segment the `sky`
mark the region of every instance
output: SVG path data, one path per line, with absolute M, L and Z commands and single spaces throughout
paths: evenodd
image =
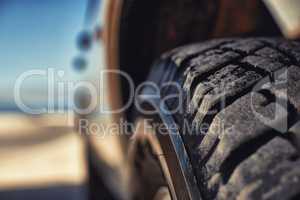
M 83 30 L 87 28 L 84 22 L 87 6 L 87 0 L 0 0 L 0 72 L 1 76 L 0 83 L 0 109 L 11 108 L 15 107 L 13 90 L 17 79 L 23 73 L 29 70 L 45 70 L 49 68 L 53 68 L 55 72 L 63 69 L 64 73 L 63 80 L 76 80 L 80 79 L 93 71 L 91 66 L 84 72 L 76 72 L 72 66 L 73 59 L 82 54 L 78 49 L 76 43 L 78 34 Z M 22 93 L 24 100 L 31 104 L 41 105 L 46 103 L 47 99 L 47 78 L 40 76 L 34 76 L 25 80 L 22 86 Z M 92 55 L 101 50 L 101 45 L 92 49 L 91 52 L 83 56 L 89 59 L 96 57 Z M 95 68 L 98 63 L 88 60 Z M 101 23 L 99 20 L 94 23 Z

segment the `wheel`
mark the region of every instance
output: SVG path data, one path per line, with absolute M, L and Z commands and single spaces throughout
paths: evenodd
M 160 96 L 152 95 L 154 90 L 149 86 L 145 86 L 139 97 L 140 102 L 148 113 L 140 112 L 136 121 L 137 127 L 143 127 L 147 121 L 151 128 L 137 128 L 132 140 L 130 155 L 132 170 L 131 174 L 133 189 L 136 199 L 153 199 L 160 191 L 164 190 L 168 198 L 176 199 L 300 199 L 300 166 L 299 151 L 300 125 L 299 121 L 300 103 L 300 43 L 293 41 L 288 41 L 278 38 L 252 38 L 250 39 L 220 39 L 178 48 L 164 55 L 155 63 L 149 76 L 148 81 L 156 84 L 160 90 Z
M 152 61 L 164 52 L 182 45 L 218 37 L 229 37 L 238 35 L 259 36 L 275 36 L 281 34 L 265 7 L 263 2 L 259 0 L 245 0 L 242 2 L 239 0 L 201 0 L 154 0 L 150 1 L 134 0 L 118 0 L 123 3 L 119 19 L 119 30 L 112 30 L 107 36 L 115 35 L 117 31 L 119 36 L 112 41 L 118 41 L 118 46 L 107 46 L 111 56 L 111 49 L 117 49 L 116 57 L 117 63 L 110 64 L 120 66 L 121 70 L 131 75 L 133 80 L 136 85 L 141 84 L 145 79 L 151 67 Z M 128 101 L 130 93 L 128 85 L 126 80 L 121 79 L 122 95 L 124 105 Z M 126 113 L 127 117 L 131 120 L 131 108 Z M 110 24 L 117 24 L 113 20 Z

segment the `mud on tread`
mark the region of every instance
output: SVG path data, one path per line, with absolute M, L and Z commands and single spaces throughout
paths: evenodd
M 265 38 L 252 38 L 248 39 L 220 39 L 178 48 L 163 55 L 150 74 L 150 80 L 157 82 L 157 69 L 173 75 L 159 83 L 174 81 L 180 84 L 184 95 L 183 106 L 173 99 L 166 102 L 171 111 L 178 105 L 182 108 L 174 114 L 174 118 L 177 123 L 192 163 L 199 187 L 204 199 L 237 199 L 243 197 L 247 199 L 259 199 L 273 197 L 284 199 L 290 199 L 300 194 L 300 187 L 298 181 L 300 164 L 299 159 L 299 142 L 294 142 L 293 132 L 288 131 L 296 122 L 299 117 L 300 107 L 300 43 L 277 38 L 273 39 Z M 273 119 L 276 113 L 277 98 L 286 98 L 288 103 L 286 116 L 289 122 L 285 134 L 261 122 L 254 113 Z M 162 97 L 175 93 L 174 89 L 168 88 L 162 88 Z M 257 84 L 264 85 L 268 87 L 269 93 L 262 92 L 266 89 L 255 89 Z M 184 134 L 186 123 L 191 125 L 192 134 Z M 209 124 L 209 129 L 202 132 L 199 127 L 204 124 Z M 295 181 L 285 179 L 294 173 Z M 280 169 L 281 161 L 288 170 L 284 171 Z M 270 186 L 270 181 L 276 181 L 277 186 Z M 272 173 L 278 174 L 277 178 L 272 177 Z M 291 190 L 290 196 L 284 194 Z M 220 106 L 224 98 L 226 102 Z M 281 185 L 286 183 L 289 187 Z M 214 110 L 218 112 L 210 112 Z

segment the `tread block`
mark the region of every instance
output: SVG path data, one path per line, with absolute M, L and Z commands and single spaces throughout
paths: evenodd
M 277 165 L 274 169 L 270 170 L 268 174 L 264 177 L 264 181 L 260 180 L 256 181 L 249 186 L 246 186 L 241 192 L 238 197 L 238 199 L 247 199 L 251 200 L 258 199 L 275 200 L 290 199 L 296 195 L 298 195 L 300 191 L 300 165 L 299 161 L 295 162 L 286 161 Z
M 234 52 L 233 52 L 232 52 L 210 51 L 205 54 L 193 59 L 189 61 L 189 66 L 185 72 L 186 78 L 185 83 L 184 81 L 183 89 L 188 92 L 191 92 L 191 89 L 193 81 L 195 81 L 196 77 L 200 77 L 210 72 L 212 73 L 223 66 L 227 63 L 240 57 L 240 55 Z
M 220 45 L 231 41 L 230 39 L 226 40 L 222 39 L 216 39 L 208 42 L 204 42 L 200 45 L 201 44 L 195 44 L 189 45 L 182 47 L 177 48 L 170 52 L 163 55 L 162 58 L 165 59 L 169 57 L 171 58 L 171 60 L 179 66 L 188 58 L 194 55 L 197 55 L 209 50 L 215 48 Z
M 285 54 L 290 55 L 288 56 L 293 58 L 293 59 L 297 61 L 297 62 L 299 66 L 300 60 L 300 48 L 299 43 L 294 41 L 289 41 L 291 42 L 283 42 L 278 45 L 278 48 L 285 52 Z
M 274 116 L 276 105 L 273 103 L 263 107 L 259 105 L 267 100 L 261 95 L 257 94 L 253 94 L 253 96 L 247 95 L 243 97 L 219 113 L 219 117 L 222 121 L 224 129 L 219 133 L 219 137 L 220 141 L 215 151 L 212 155 L 208 161 L 205 166 L 207 172 L 206 176 L 209 178 L 215 173 L 220 171 L 222 165 L 231 154 L 232 152 L 243 144 L 250 141 L 263 136 L 266 125 L 260 121 L 252 111 L 254 106 L 256 112 L 264 116 Z
M 289 158 L 297 153 L 297 150 L 287 141 L 281 138 L 277 137 L 269 142 L 264 146 L 259 149 L 255 154 L 251 155 L 248 159 L 243 162 L 237 167 L 226 185 L 223 185 L 220 189 L 218 195 L 218 199 L 234 199 L 242 189 L 246 186 L 259 179 L 269 172 L 269 169 L 275 166 L 283 161 L 290 159 Z
M 291 60 L 283 54 L 280 52 L 270 47 L 265 47 L 261 49 L 260 49 L 254 53 L 254 55 L 266 58 L 268 58 L 275 61 L 280 62 L 286 63 L 291 62 Z
M 290 67 L 285 71 L 283 71 L 282 75 L 282 79 L 279 74 L 277 78 L 277 83 L 274 84 L 271 89 L 273 93 L 279 97 L 285 98 L 289 98 L 288 99 L 298 112 L 300 113 L 300 67 L 294 65 Z
M 250 39 L 244 39 L 246 40 L 241 40 L 236 42 L 230 43 L 225 44 L 220 47 L 222 49 L 227 49 L 236 51 L 241 52 L 248 54 L 253 52 L 258 49 L 264 46 L 265 45 L 261 42 L 256 40 Z
M 240 97 L 240 92 L 245 91 L 255 83 L 262 78 L 262 76 L 253 71 L 249 71 L 245 72 L 245 69 L 239 68 L 234 72 L 229 77 L 225 78 L 223 84 L 221 84 L 217 87 L 212 90 L 207 94 L 204 97 L 195 117 L 193 121 L 194 126 L 196 127 L 202 124 L 204 119 L 207 115 L 214 115 L 218 113 L 222 108 L 236 99 Z
M 203 82 L 198 84 L 195 91 L 190 104 L 188 112 L 192 114 L 194 114 L 199 106 L 200 102 L 203 98 L 205 94 L 206 94 L 210 91 L 215 88 L 221 88 L 223 84 L 227 82 L 226 80 L 235 79 L 233 78 L 231 73 L 239 67 L 235 65 L 229 65 L 217 71 L 204 80 Z
M 285 65 L 283 63 L 277 62 L 275 60 L 275 62 L 268 58 L 264 58 L 259 56 L 247 56 L 246 58 L 242 59 L 241 63 L 246 63 L 254 67 L 255 68 L 259 68 L 259 69 L 267 71 L 268 73 L 272 73 L 284 67 Z

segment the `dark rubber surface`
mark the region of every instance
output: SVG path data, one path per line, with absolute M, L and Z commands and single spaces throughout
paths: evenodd
M 166 101 L 170 110 L 180 107 L 174 114 L 174 120 L 177 122 L 191 160 L 200 190 L 204 199 L 300 199 L 300 192 L 299 127 L 296 123 L 299 117 L 300 107 L 300 43 L 278 39 L 256 38 L 258 39 L 220 39 L 178 48 L 164 55 L 155 65 L 150 75 L 149 79 L 159 84 L 161 88 L 161 98 L 177 93 L 182 92 L 185 100 L 181 103 L 175 98 Z M 163 83 L 174 81 L 180 84 L 181 92 L 169 86 L 164 88 Z M 268 119 L 266 123 L 263 119 Z

